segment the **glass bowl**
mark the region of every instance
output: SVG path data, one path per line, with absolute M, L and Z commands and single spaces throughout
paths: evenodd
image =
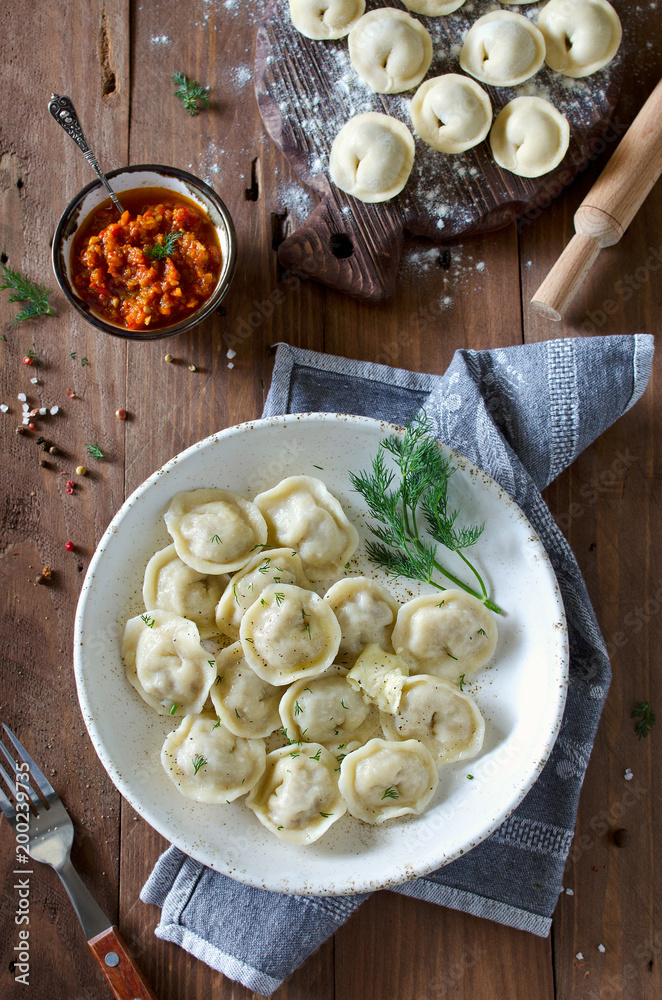
M 194 312 L 177 322 L 152 329 L 132 330 L 109 321 L 99 315 L 78 295 L 73 284 L 71 268 L 71 248 L 78 229 L 92 211 L 108 199 L 107 192 L 98 179 L 89 184 L 74 197 L 62 214 L 55 232 L 52 250 L 53 267 L 58 284 L 73 307 L 88 323 L 108 334 L 134 340 L 155 340 L 180 334 L 198 325 L 218 307 L 228 291 L 235 270 L 237 247 L 236 234 L 230 213 L 222 200 L 211 187 L 195 176 L 177 168 L 159 165 L 145 164 L 120 168 L 107 173 L 111 186 L 121 201 L 122 192 L 143 188 L 164 188 L 191 200 L 206 213 L 217 233 L 223 258 L 221 270 L 215 289 L 209 298 Z

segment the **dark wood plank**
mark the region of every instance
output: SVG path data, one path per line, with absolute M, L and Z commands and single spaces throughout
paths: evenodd
M 200 1 L 190 6 L 184 18 L 177 0 L 161 3 L 157 15 L 146 6 L 135 9 L 133 50 L 141 56 L 134 61 L 132 87 L 131 162 L 162 162 L 189 169 L 213 185 L 229 207 L 239 236 L 238 267 L 222 312 L 188 335 L 156 342 L 129 345 L 127 376 L 126 494 L 177 452 L 219 429 L 260 416 L 269 385 L 273 356 L 270 345 L 281 339 L 322 350 L 321 289 L 279 269 L 273 247 L 303 216 L 310 199 L 299 189 L 287 164 L 263 133 L 252 87 L 252 52 L 258 12 Z M 138 902 L 139 892 L 165 842 L 124 804 L 122 824 L 123 837 L 121 899 L 122 928 L 132 949 L 142 951 L 140 961 L 160 1000 L 190 995 L 211 995 L 218 1000 L 243 1000 L 253 994 L 189 956 L 185 951 L 152 936 L 159 912 Z M 334 995 L 330 943 L 303 966 L 276 995 L 286 1000 L 315 996 L 327 1000 Z M 211 87 L 212 111 L 190 119 L 170 92 L 172 71 L 182 71 Z M 158 118 L 162 129 L 156 143 L 151 124 Z M 163 360 L 167 351 L 177 359 L 171 365 Z M 226 353 L 235 350 L 231 369 Z
M 659 447 L 654 430 L 659 426 L 660 366 L 658 357 L 647 393 L 637 406 L 591 446 L 547 491 L 547 500 L 578 557 L 612 660 L 613 679 L 581 796 L 577 828 L 564 882 L 575 894 L 560 896 L 553 927 L 555 976 L 558 997 L 582 1000 L 630 996 L 648 1000 L 662 993 L 659 924 L 656 919 L 661 877 L 653 860 L 660 849 L 659 794 L 659 749 L 654 738 L 638 741 L 630 714 L 639 699 L 660 706 L 659 659 L 656 624 L 661 604 L 659 512 Z M 573 233 L 572 216 L 627 125 L 631 121 L 662 73 L 660 45 L 651 41 L 661 30 L 657 12 L 643 9 L 623 23 L 632 57 L 627 85 L 616 110 L 613 136 L 584 177 L 540 218 L 520 231 L 526 341 L 569 335 L 604 335 L 635 332 L 656 332 L 662 310 L 662 244 L 662 192 L 658 184 L 619 245 L 603 251 L 561 325 L 545 321 L 532 312 L 528 304 L 539 283 Z M 621 849 L 613 841 L 614 830 L 628 829 L 628 845 Z M 628 766 L 635 776 L 628 782 L 623 777 Z
M 365 903 L 336 936 L 336 1000 L 386 1000 L 395 996 L 417 1000 L 457 1000 L 468 997 L 489 998 L 519 996 L 525 983 L 526 997 L 549 1000 L 554 997 L 550 942 L 523 932 L 504 928 L 497 924 L 392 893 L 377 893 Z
M 88 885 L 111 918 L 116 919 L 118 906 L 119 796 L 99 763 L 87 735 L 77 705 L 71 661 L 74 610 L 84 572 L 96 543 L 123 496 L 123 429 L 112 415 L 123 392 L 123 344 L 95 336 L 77 322 L 59 292 L 54 294 L 58 317 L 8 326 L 17 309 L 2 294 L 1 396 L 11 409 L 0 421 L 5 485 L 2 552 L 3 598 L 3 675 L 2 718 L 14 728 L 60 792 L 77 826 L 73 857 Z M 108 0 L 74 8 L 47 1 L 38 5 L 5 8 L 0 14 L 0 41 L 5 115 L 0 160 L 1 242 L 2 261 L 54 289 L 48 241 L 69 198 L 93 176 L 79 151 L 51 120 L 45 109 L 52 89 L 71 94 L 99 157 L 109 168 L 125 161 L 127 151 L 128 93 L 128 0 Z M 30 991 L 33 997 L 89 997 L 105 988 L 64 891 L 52 870 L 37 864 L 30 878 Z M 14 923 L 13 840 L 3 821 L 0 992 L 6 998 L 22 995 L 23 984 L 15 984 L 11 966 L 18 928 Z M 36 420 L 37 430 L 17 437 L 14 428 L 21 424 L 19 392 L 25 392 L 32 406 L 60 405 L 60 414 Z M 84 442 L 99 441 L 108 457 L 105 463 L 87 462 Z M 32 347 L 43 361 L 39 368 L 23 367 L 21 357 Z M 34 580 L 45 563 L 54 569 L 49 586 L 38 586 Z M 60 449 L 55 457 L 41 451 L 34 440 L 41 435 Z M 73 471 L 81 463 L 90 464 L 90 474 L 80 481 Z M 69 478 L 79 482 L 73 495 L 64 492 Z M 69 538 L 77 548 L 70 554 L 63 547 Z M 66 388 L 74 389 L 77 398 L 68 398 Z

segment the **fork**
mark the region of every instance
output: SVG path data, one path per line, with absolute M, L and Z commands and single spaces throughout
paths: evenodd
M 85 886 L 71 862 L 70 855 L 74 833 L 73 823 L 62 801 L 35 762 L 11 730 L 3 722 L 2 727 L 20 758 L 18 764 L 0 741 L 0 747 L 13 776 L 0 763 L 0 774 L 17 805 L 0 789 L 0 806 L 17 836 L 17 860 L 24 851 L 33 859 L 48 864 L 55 869 L 62 882 L 81 924 L 89 945 L 107 980 L 116 1000 L 157 1000 L 137 967 L 117 929 L 103 912 Z M 30 783 L 31 778 L 45 800 L 45 806 Z M 28 834 L 26 845 L 18 839 L 19 833 Z M 22 830 L 26 823 L 30 832 Z

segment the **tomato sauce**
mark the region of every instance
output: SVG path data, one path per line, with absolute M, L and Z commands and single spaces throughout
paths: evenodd
M 103 319 L 131 330 L 149 330 L 178 323 L 197 310 L 214 291 L 221 271 L 222 255 L 216 230 L 203 210 L 192 201 L 170 190 L 161 188 L 144 188 L 123 192 L 119 196 L 125 211 L 119 220 L 117 211 L 109 200 L 96 208 L 83 222 L 73 242 L 71 259 L 73 282 L 78 295 Z

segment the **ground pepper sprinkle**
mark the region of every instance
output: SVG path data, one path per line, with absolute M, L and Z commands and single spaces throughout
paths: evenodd
M 221 271 L 222 255 L 215 229 L 201 208 L 185 198 L 165 189 L 154 188 L 122 192 L 122 202 L 126 210 L 118 221 L 116 209 L 108 202 L 96 209 L 83 223 L 72 248 L 73 283 L 79 295 L 104 319 L 131 330 L 148 330 L 177 323 L 197 310 L 214 291 Z

